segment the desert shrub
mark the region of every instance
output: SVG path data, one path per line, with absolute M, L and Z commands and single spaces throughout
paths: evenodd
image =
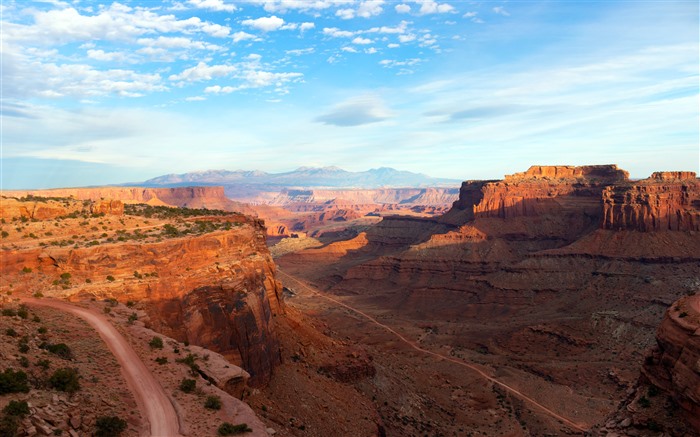
M 126 430 L 127 426 L 127 422 L 119 417 L 113 416 L 104 416 L 97 419 L 95 425 L 96 429 L 94 435 L 97 437 L 113 437 L 121 435 L 122 432 Z
M 249 428 L 247 424 L 244 423 L 236 425 L 226 422 L 224 422 L 218 429 L 217 433 L 221 436 L 235 435 L 242 434 L 248 432 L 252 432 L 252 429 Z
M 33 297 L 38 298 L 42 298 L 44 295 L 40 292 L 38 291 L 33 294 Z
M 26 401 L 19 401 L 11 400 L 7 406 L 2 410 L 6 415 L 19 417 L 23 417 L 30 414 L 30 410 Z
M 26 320 L 28 318 L 29 314 L 26 306 L 23 305 L 19 307 L 19 308 L 17 311 L 17 315 L 21 318 Z
M 111 312 L 111 308 L 107 306 L 103 308 L 103 312 L 106 314 L 112 313 Z
M 657 422 L 653 419 L 649 418 L 646 423 L 647 429 L 652 430 L 650 431 L 658 432 L 663 431 L 663 427 Z
M 658 395 L 659 393 L 660 392 L 658 387 L 654 385 L 650 385 L 648 389 L 647 394 L 650 397 L 654 397 Z
M 60 357 L 61 358 L 69 360 L 72 359 L 72 352 L 69 346 L 64 343 L 52 344 L 43 342 L 39 347 L 48 351 Z
M 189 379 L 185 378 L 181 381 L 179 389 L 185 393 L 190 393 L 194 391 L 196 387 L 196 381 L 192 379 Z
M 26 273 L 31 273 L 32 271 L 32 269 L 28 267 L 25 266 L 24 268 L 23 266 L 22 273 L 28 274 Z
M 50 366 L 50 361 L 46 359 L 41 360 L 37 361 L 36 365 L 44 370 L 47 370 Z
M 20 353 L 24 353 L 29 352 L 30 348 L 28 344 L 28 339 L 26 336 L 19 340 L 18 345 L 18 350 Z
M 38 316 L 34 315 L 32 319 L 33 322 L 40 323 L 41 321 L 41 320 Z M 39 293 L 35 293 L 35 298 L 36 296 L 36 294 L 41 294 Z
M 10 393 L 28 392 L 29 388 L 27 380 L 27 374 L 21 370 L 17 371 L 9 368 L 0 374 L 0 395 Z
M 649 399 L 644 396 L 643 396 L 638 400 L 638 404 L 642 407 L 645 408 L 649 408 L 651 404 L 649 400 Z
M 206 399 L 204 406 L 205 408 L 215 410 L 220 410 L 222 406 L 221 398 L 218 396 L 208 396 Z
M 42 326 L 43 327 L 39 327 L 37 331 L 38 331 L 39 334 L 45 334 L 49 331 L 48 330 L 47 328 Z
M 5 332 L 6 335 L 12 337 L 17 337 L 18 335 L 16 331 L 12 328 L 7 328 Z
M 2 231 L 1 236 L 2 234 L 2 238 L 5 238 L 9 236 L 9 233 L 6 231 Z
M 106 280 L 111 282 L 115 281 L 115 279 L 112 275 L 108 275 L 106 278 Z
M 25 356 L 20 356 L 19 358 L 19 362 L 21 366 L 26 368 L 29 367 L 30 361 L 29 363 L 29 359 Z
M 19 428 L 20 421 L 16 416 L 6 415 L 0 418 L 0 435 L 5 436 L 15 436 Z
M 61 280 L 65 282 L 70 280 L 71 276 L 72 276 L 71 273 L 65 272 L 60 275 Z
M 138 318 L 138 315 L 134 312 L 130 314 L 128 318 L 128 322 L 129 324 L 133 324 Z
M 149 346 L 153 349 L 162 349 L 163 347 L 163 342 L 161 338 L 160 337 L 154 336 L 149 343 Z
M 76 392 L 80 389 L 79 378 L 79 374 L 77 370 L 72 368 L 59 368 L 50 377 L 48 382 L 51 387 L 60 391 L 64 391 L 70 393 Z
M 155 360 L 158 364 L 163 365 L 167 363 L 168 361 L 167 357 L 159 357 L 155 358 Z
M 3 308 L 2 311 L 2 315 L 4 316 L 13 317 L 11 316 L 16 316 L 17 314 L 15 310 L 11 308 Z

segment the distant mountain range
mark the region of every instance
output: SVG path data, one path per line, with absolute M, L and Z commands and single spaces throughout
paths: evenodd
M 416 188 L 421 187 L 451 187 L 460 185 L 461 180 L 442 178 L 434 178 L 423 174 L 396 170 L 392 168 L 383 167 L 360 172 L 350 172 L 337 167 L 301 167 L 293 171 L 282 173 L 269 173 L 257 171 L 238 170 L 234 171 L 222 170 L 212 170 L 193 172 L 181 174 L 169 174 L 150 179 L 138 185 L 150 187 L 171 187 L 191 185 L 223 185 L 228 193 L 239 191 L 273 191 L 291 187 L 300 188 L 355 188 L 366 189 L 408 187 Z

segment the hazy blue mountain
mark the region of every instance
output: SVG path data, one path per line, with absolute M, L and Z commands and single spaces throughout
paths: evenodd
M 460 180 L 441 178 L 434 178 L 423 174 L 396 170 L 392 168 L 383 167 L 360 172 L 349 172 L 337 167 L 301 167 L 293 171 L 282 173 L 269 173 L 257 171 L 238 170 L 234 171 L 222 170 L 212 170 L 193 172 L 181 174 L 169 174 L 150 179 L 139 185 L 153 187 L 193 185 L 225 185 L 227 193 L 238 190 L 271 191 L 289 187 L 296 187 L 359 188 L 368 189 L 388 187 L 417 187 L 456 186 L 460 184 Z

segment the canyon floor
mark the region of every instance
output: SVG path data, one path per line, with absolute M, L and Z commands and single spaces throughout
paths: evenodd
M 443 216 L 434 210 L 397 215 L 340 207 L 338 203 L 308 205 L 295 201 L 293 214 L 271 232 L 261 220 L 230 211 L 180 208 L 215 204 L 236 209 L 217 187 L 72 191 L 71 196 L 96 196 L 96 200 L 52 197 L 3 198 L 2 247 L 0 287 L 3 312 L 0 323 L 8 339 L 2 346 L 3 369 L 27 369 L 33 392 L 0 397 L 2 408 L 14 399 L 31 399 L 30 415 L 22 422 L 24 433 L 58 430 L 80 435 L 93 432 L 98 415 L 117 415 L 127 420 L 127 435 L 148 435 L 155 425 L 138 390 L 131 390 L 118 370 L 136 362 L 112 355 L 99 336 L 73 313 L 81 311 L 115 327 L 162 387 L 177 416 L 179 434 L 214 435 L 222 422 L 247 423 L 254 435 L 303 436 L 644 436 L 697 436 L 700 432 L 693 418 L 700 410 L 698 326 L 700 186 L 693 173 L 659 173 L 644 181 L 630 182 L 625 172 L 614 166 L 535 167 L 500 181 L 466 181 L 456 202 Z M 52 396 L 45 367 L 52 371 L 60 364 L 77 368 L 86 384 L 78 393 Z M 70 313 L 32 304 L 29 299 L 65 298 L 84 309 Z M 66 343 L 76 354 L 66 364 L 46 352 L 47 343 Z M 209 395 L 219 398 L 220 410 L 203 407 Z M 79 414 L 65 415 L 62 405 L 80 404 Z M 30 306 L 27 318 L 18 315 L 22 298 Z M 52 323 L 40 332 L 33 314 Z M 184 379 L 195 381 L 196 390 L 182 390 Z M 113 400 L 92 408 L 101 394 Z M 51 399 L 50 404 L 34 404 L 34 399 Z M 48 363 L 35 362 L 35 356 L 49 357 Z M 162 346 L 153 347 L 154 336 L 162 339 Z M 103 200 L 111 193 L 121 200 Z

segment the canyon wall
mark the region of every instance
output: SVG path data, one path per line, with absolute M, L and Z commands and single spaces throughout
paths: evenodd
M 45 197 L 70 197 L 80 200 L 116 200 L 126 203 L 142 203 L 153 205 L 216 209 L 249 213 L 240 208 L 244 205 L 226 198 L 224 194 L 224 188 L 219 186 L 200 186 L 196 187 L 156 188 L 128 187 L 110 187 L 80 188 L 37 190 L 7 191 L 3 192 L 4 196 L 20 197 L 29 195 Z
M 696 430 L 700 431 L 700 295 L 685 297 L 676 302 L 667 310 L 663 320 L 658 328 L 656 337 L 657 345 L 646 360 L 642 369 L 642 381 L 650 383 L 659 388 L 667 395 L 673 398 L 687 420 Z
M 602 228 L 613 230 L 636 230 L 644 232 L 653 231 L 700 231 L 700 183 L 693 172 L 659 172 L 653 174 L 650 178 L 633 183 L 628 183 L 609 186 L 602 192 L 603 214 Z
M 22 239 L 24 249 L 13 249 L 16 245 L 4 241 L 0 267 L 3 288 L 16 291 L 41 292 L 46 296 L 67 297 L 76 300 L 94 298 L 138 302 L 149 314 L 149 327 L 171 337 L 215 350 L 251 373 L 250 385 L 266 384 L 281 359 L 274 318 L 284 312 L 280 283 L 275 278 L 276 268 L 266 245 L 263 221 L 237 214 L 227 216 L 198 216 L 195 223 L 218 222 L 226 229 L 199 234 L 152 239 L 147 242 L 117 241 L 59 247 L 45 244 L 42 240 Z M 110 232 L 121 231 L 120 225 L 101 217 L 65 219 L 50 228 L 54 238 L 60 239 L 59 233 L 67 223 L 87 221 L 96 225 L 104 220 L 104 228 Z M 141 220 L 135 229 L 160 228 L 164 225 Z M 100 208 L 115 209 L 114 200 L 107 204 L 95 203 Z M 26 226 L 46 226 L 43 222 L 31 223 Z M 132 224 L 136 219 L 130 216 L 127 220 Z M 69 228 L 67 236 L 77 231 Z M 32 248 L 26 246 L 36 240 Z M 87 224 L 81 229 L 90 229 Z

